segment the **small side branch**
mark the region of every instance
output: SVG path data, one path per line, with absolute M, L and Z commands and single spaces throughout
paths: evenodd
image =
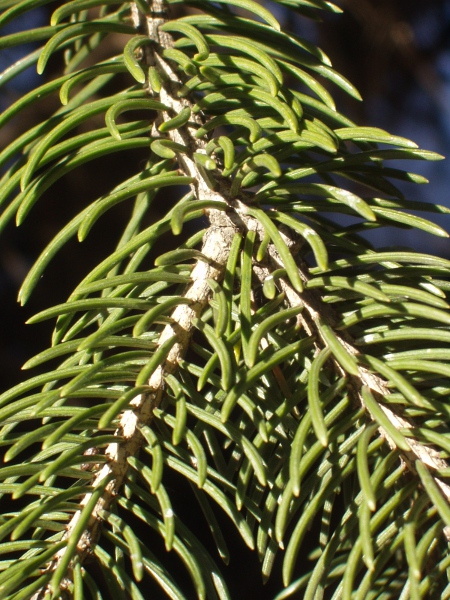
M 308 334 L 313 335 L 316 331 L 317 345 L 318 350 L 327 345 L 325 340 L 320 340 L 320 333 L 315 325 L 315 323 L 319 316 L 326 318 L 329 323 L 336 324 L 338 319 L 332 308 L 326 305 L 314 290 L 305 290 L 301 295 L 293 289 L 287 280 L 280 278 L 280 284 L 286 295 L 288 303 L 292 306 L 303 306 L 305 310 L 299 316 Z M 441 469 L 448 469 L 448 462 L 441 458 L 438 451 L 415 440 L 408 437 L 407 442 L 411 449 L 410 453 L 400 449 L 401 458 L 411 472 L 418 476 L 415 466 L 415 461 L 419 460 L 430 470 L 434 480 L 450 505 L 450 486 L 432 472 Z M 361 391 L 362 386 L 369 387 L 380 400 L 390 392 L 385 380 L 362 365 L 358 365 L 359 376 L 349 375 L 349 388 L 356 404 L 362 405 L 369 414 L 373 417 L 365 403 Z M 390 408 L 381 402 L 378 403 L 380 407 L 396 430 L 407 429 L 414 429 L 414 423 L 398 415 Z M 335 334 L 339 341 L 348 352 L 355 356 L 359 353 L 350 337 L 344 334 Z M 274 267 L 279 268 L 283 266 L 280 257 L 273 246 L 269 246 L 269 253 Z M 380 426 L 379 431 L 392 449 L 398 449 L 395 443 L 384 428 Z M 258 268 L 258 275 L 262 280 L 270 274 L 270 268 Z M 300 272 L 303 279 L 307 281 L 307 269 L 300 264 Z M 450 540 L 450 532 L 446 526 L 443 531 L 446 538 Z M 285 236 L 286 244 L 291 245 L 295 244 L 289 236 Z M 341 366 L 335 361 L 336 368 L 343 374 Z

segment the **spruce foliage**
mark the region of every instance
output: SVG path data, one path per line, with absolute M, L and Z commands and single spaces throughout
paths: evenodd
M 360 127 L 338 112 L 330 92 L 335 85 L 356 98 L 359 92 L 335 70 L 322 51 L 292 32 L 282 31 L 272 12 L 254 0 L 76 0 L 57 3 L 49 25 L 1 36 L 0 50 L 34 41 L 42 45 L 1 74 L 1 86 L 35 63 L 43 81 L 0 115 L 1 127 L 46 95 L 59 95 L 60 105 L 53 116 L 25 132 L 0 152 L 2 229 L 14 218 L 20 226 L 49 187 L 84 164 L 115 153 L 141 152 L 134 174 L 82 209 L 43 250 L 22 285 L 18 299 L 25 304 L 54 255 L 72 238 L 101 237 L 103 214 L 125 201 L 130 215 L 114 250 L 76 285 L 67 301 L 40 312 L 29 321 L 55 320 L 52 344 L 24 365 L 40 371 L 0 396 L 1 443 L 5 453 L 0 472 L 3 513 L 0 518 L 0 597 L 9 600 L 147 598 L 151 579 L 163 598 L 231 599 L 227 585 L 230 527 L 260 559 L 262 579 L 279 581 L 277 600 L 290 598 L 347 600 L 450 597 L 449 427 L 450 359 L 449 260 L 403 248 L 377 248 L 363 234 L 383 226 L 418 228 L 438 237 L 448 234 L 420 213 L 449 213 L 443 206 L 412 202 L 397 188 L 396 182 L 424 183 L 422 176 L 395 168 L 394 160 L 442 158 L 408 140 L 371 127 Z M 326 0 L 274 0 L 307 20 L 341 8 Z M 37 6 L 56 5 L 48 0 L 0 0 L 0 28 Z M 180 514 L 179 484 L 203 529 L 201 537 Z M 112 34 L 121 34 L 122 53 L 107 55 Z M 177 199 L 161 219 L 153 208 L 170 196 Z M 111 93 L 115 78 L 126 85 Z M 171 251 L 159 251 L 169 236 Z M 50 59 L 54 75 L 45 77 Z

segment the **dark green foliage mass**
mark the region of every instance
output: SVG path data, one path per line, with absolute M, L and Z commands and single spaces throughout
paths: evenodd
M 78 283 L 67 301 L 36 314 L 30 322 L 55 321 L 51 346 L 26 362 L 39 373 L 0 395 L 0 431 L 5 463 L 0 467 L 0 597 L 4 600 L 189 598 L 230 599 L 227 563 L 233 559 L 236 534 L 244 541 L 239 557 L 257 553 L 263 581 L 277 581 L 277 600 L 293 598 L 338 600 L 449 598 L 450 538 L 449 436 L 450 314 L 446 296 L 449 289 L 450 261 L 404 248 L 376 248 L 364 233 L 385 226 L 416 228 L 444 238 L 448 234 L 419 213 L 448 213 L 445 207 L 410 201 L 395 183 L 423 183 L 425 178 L 396 168 L 394 160 L 437 160 L 442 157 L 377 128 L 360 127 L 338 112 L 332 97 L 333 85 L 358 98 L 358 91 L 334 69 L 325 53 L 294 33 L 282 30 L 270 10 L 253 0 L 162 0 L 126 2 L 115 0 L 0 0 L 0 28 L 44 4 L 53 9 L 50 25 L 2 35 L 0 50 L 31 42 L 41 46 L 0 74 L 2 86 L 35 63 L 43 82 L 6 109 L 0 117 L 3 127 L 44 96 L 60 96 L 59 109 L 1 149 L 0 229 L 14 218 L 20 226 L 48 189 L 77 168 L 116 153 L 140 152 L 134 173 L 82 209 L 44 249 L 24 281 L 18 298 L 25 304 L 52 258 L 72 238 L 94 237 L 101 246 L 104 214 L 123 202 L 129 211 L 115 248 Z M 325 0 L 275 0 L 306 19 L 341 10 Z

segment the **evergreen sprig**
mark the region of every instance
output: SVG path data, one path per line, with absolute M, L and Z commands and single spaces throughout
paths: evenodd
M 254 0 L 138 0 L 80 0 L 61 2 L 47 26 L 2 36 L 0 50 L 36 41 L 43 45 L 7 69 L 0 77 L 2 86 L 33 63 L 44 74 L 49 59 L 60 61 L 61 73 L 21 97 L 0 116 L 1 127 L 46 95 L 59 94 L 61 106 L 52 117 L 32 127 L 1 151 L 1 230 L 13 217 L 21 224 L 45 191 L 75 168 L 113 153 L 141 149 L 147 165 L 87 206 L 54 237 L 33 266 L 18 294 L 25 304 L 50 261 L 72 237 L 102 236 L 96 224 L 118 203 L 130 202 L 130 215 L 115 249 L 78 284 L 67 301 L 38 313 L 29 322 L 56 319 L 51 347 L 27 361 L 26 369 L 51 361 L 52 367 L 0 395 L 1 443 L 5 450 L 0 487 L 6 508 L 0 519 L 0 598 L 15 600 L 58 598 L 144 598 L 149 579 L 154 579 L 168 598 L 181 599 L 192 593 L 166 565 L 168 553 L 177 554 L 199 599 L 231 598 L 219 564 L 230 560 L 222 513 L 260 559 L 263 581 L 271 576 L 276 556 L 282 555 L 280 599 L 427 598 L 448 593 L 450 510 L 448 404 L 450 365 L 450 313 L 447 299 L 450 260 L 399 248 L 374 248 L 363 233 L 386 226 L 417 228 L 445 238 L 448 234 L 435 223 L 412 212 L 449 213 L 446 207 L 409 201 L 394 182 L 424 183 L 422 176 L 391 167 L 391 160 L 442 158 L 405 139 L 372 127 L 359 127 L 337 111 L 329 89 L 334 84 L 358 99 L 358 91 L 332 67 L 326 54 L 293 32 L 283 31 L 272 13 Z M 179 516 L 172 489 L 174 478 L 189 486 L 200 517 L 206 520 L 216 551 L 212 553 Z M 305 18 L 341 9 L 326 0 L 275 0 Z M 0 0 L 0 27 L 49 0 Z M 166 187 L 178 200 L 158 221 L 151 206 Z M 122 55 L 107 57 L 109 34 L 126 34 Z M 173 249 L 160 254 L 151 269 L 145 261 L 169 232 Z M 108 84 L 119 75 L 129 86 L 110 94 Z M 178 237 L 188 221 L 195 232 L 181 244 Z M 352 216 L 352 225 L 336 224 L 333 214 Z M 102 62 L 95 62 L 94 50 L 102 45 Z M 298 556 L 310 552 L 307 566 Z

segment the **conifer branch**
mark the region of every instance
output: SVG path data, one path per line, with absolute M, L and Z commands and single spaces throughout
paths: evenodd
M 77 545 L 76 561 L 81 562 L 91 553 L 100 535 L 103 521 L 102 512 L 108 509 L 119 493 L 128 472 L 128 458 L 137 455 L 144 442 L 140 429 L 152 421 L 154 409 L 158 408 L 163 398 L 165 387 L 164 379 L 166 375 L 175 373 L 190 344 L 194 320 L 201 316 L 211 297 L 211 291 L 207 279 L 221 280 L 234 236 L 237 232 L 246 228 L 263 231 L 258 222 L 245 214 L 245 206 L 238 200 L 230 201 L 229 186 L 215 181 L 209 173 L 192 158 L 194 153 L 205 153 L 206 142 L 195 137 L 196 129 L 203 124 L 201 116 L 194 115 L 195 127 L 189 125 L 169 131 L 166 135 L 169 140 L 190 148 L 188 153 L 177 153 L 177 162 L 182 173 L 195 181 L 191 185 L 196 200 L 214 200 L 227 203 L 232 211 L 227 212 L 211 209 L 206 211 L 209 222 L 201 251 L 208 261 L 198 260 L 191 274 L 191 281 L 183 295 L 191 303 L 178 305 L 170 316 L 171 323 L 162 330 L 157 345 L 157 349 L 175 335 L 177 340 L 164 361 L 153 373 L 148 382 L 149 392 L 138 396 L 131 401 L 130 408 L 121 415 L 119 425 L 115 433 L 119 441 L 107 445 L 105 455 L 109 460 L 93 478 L 92 487 L 96 489 L 107 481 L 103 492 L 93 509 L 88 524 Z M 153 135 L 158 136 L 158 125 L 186 107 L 193 108 L 188 99 L 178 99 L 176 93 L 182 83 L 166 61 L 158 54 L 158 49 L 172 46 L 172 40 L 169 34 L 160 31 L 159 27 L 167 20 L 168 10 L 165 2 L 155 0 L 144 22 L 148 37 L 156 42 L 151 51 L 145 54 L 149 65 L 156 65 L 165 73 L 166 79 L 159 93 L 160 101 L 172 109 L 154 122 Z M 68 525 L 63 539 L 68 539 L 76 526 L 82 511 L 93 495 L 89 492 L 80 502 L 80 507 Z M 46 570 L 54 573 L 66 553 L 65 546 L 55 556 Z M 143 16 L 134 9 L 134 21 L 142 25 Z M 66 589 L 72 582 L 68 578 L 60 584 L 61 589 Z M 40 600 L 45 597 L 46 590 L 42 590 L 32 600 Z
M 317 320 L 322 316 L 329 324 L 336 325 L 339 319 L 332 307 L 324 303 L 319 294 L 314 290 L 304 290 L 301 295 L 295 290 L 286 278 L 279 278 L 279 284 L 287 299 L 288 304 L 292 307 L 301 306 L 305 309 L 297 318 L 309 335 L 316 339 L 315 345 L 317 352 L 327 346 L 327 342 L 322 338 L 317 326 Z M 348 389 L 352 395 L 354 404 L 363 406 L 371 417 L 375 421 L 368 408 L 361 393 L 361 387 L 366 386 L 372 390 L 376 397 L 378 404 L 396 430 L 413 429 L 414 423 L 397 414 L 383 402 L 383 396 L 389 395 L 389 388 L 386 381 L 377 374 L 370 371 L 363 365 L 358 365 L 358 376 L 345 373 L 336 359 L 332 359 L 336 369 L 341 374 L 349 377 Z M 429 469 L 434 480 L 439 487 L 447 501 L 450 505 L 450 486 L 439 477 L 435 475 L 433 471 L 450 468 L 448 462 L 441 457 L 438 451 L 431 447 L 427 446 L 412 438 L 406 438 L 412 451 L 406 452 L 398 448 L 397 444 L 383 427 L 379 426 L 378 430 L 391 449 L 397 449 L 400 453 L 401 460 L 406 464 L 410 472 L 417 476 L 415 461 L 419 460 Z M 262 284 L 266 278 L 270 276 L 272 271 L 284 267 L 283 263 L 274 245 L 269 243 L 268 252 L 272 264 L 266 266 L 258 265 L 253 271 Z M 336 336 L 342 346 L 353 356 L 357 356 L 359 352 L 353 339 L 347 334 L 335 331 Z M 284 241 L 295 255 L 297 243 L 292 234 L 285 229 L 283 233 Z M 309 280 L 308 270 L 301 258 L 297 258 L 300 274 L 304 282 Z M 450 540 L 450 532 L 448 527 L 442 527 L 446 539 Z
M 30 493 L 40 498 L 5 515 L 0 534 L 6 553 L 33 528 L 33 545 L 0 574 L 0 596 L 14 597 L 22 568 L 31 600 L 82 596 L 84 587 L 96 595 L 88 558 L 94 554 L 107 573 L 110 540 L 128 554 L 137 591 L 161 566 L 141 531 L 134 532 L 135 517 L 164 538 L 166 550 L 186 548 L 186 565 L 199 598 L 213 597 L 225 581 L 208 553 L 182 520 L 166 488 L 166 467 L 191 484 L 207 520 L 214 521 L 214 509 L 227 513 L 249 547 L 258 549 L 264 579 L 269 577 L 277 548 L 284 549 L 283 584 L 290 585 L 305 532 L 312 522 L 320 526 L 319 557 L 294 593 L 306 585 L 306 599 L 325 593 L 364 596 L 368 577 L 378 587 L 396 559 L 404 536 L 407 559 L 398 558 L 396 585 L 416 599 L 432 580 L 421 576 L 423 541 L 415 542 L 432 520 L 436 543 L 447 546 L 437 532 L 450 539 L 450 496 L 446 415 L 442 397 L 449 390 L 442 378 L 449 375 L 450 317 L 445 299 L 450 262 L 420 253 L 371 249 L 359 232 L 391 222 L 445 236 L 441 227 L 404 211 L 410 208 L 389 179 L 424 178 L 382 166 L 382 160 L 438 157 L 403 138 L 369 127 L 357 127 L 336 111 L 330 93 L 314 78 L 317 73 L 357 97 L 357 89 L 333 71 L 325 54 L 297 36 L 284 31 L 263 3 L 248 0 L 204 0 L 203 15 L 171 20 L 168 0 L 143 0 L 122 4 L 117 12 L 106 3 L 98 19 L 89 20 L 89 0 L 80 8 L 67 1 L 55 10 L 49 27 L 32 34 L 49 37 L 38 62 L 41 71 L 53 53 L 64 50 L 68 74 L 35 90 L 6 111 L 6 119 L 58 86 L 67 113 L 56 114 L 45 127 L 32 129 L 0 155 L 24 154 L 6 175 L 6 196 L 15 195 L 4 215 L 22 220 L 47 186 L 79 164 L 126 149 L 152 150 L 148 166 L 88 206 L 57 235 L 38 259 L 23 287 L 27 298 L 52 257 L 77 231 L 81 242 L 99 217 L 119 202 L 135 197 L 134 209 L 116 249 L 88 274 L 65 303 L 40 312 L 33 321 L 58 317 L 51 347 L 29 360 L 25 368 L 63 357 L 57 367 L 0 395 L 6 463 L 26 450 L 24 462 L 1 470 L 12 503 Z M 139 265 L 171 226 L 174 237 L 201 206 L 208 223 L 199 252 L 197 234 L 149 271 Z M 77 67 L 106 32 L 130 33 L 122 55 L 88 68 Z M 162 219 L 146 224 L 159 189 L 190 184 L 191 191 Z M 138 81 L 122 93 L 89 98 L 118 72 Z M 107 128 L 95 126 L 88 143 L 70 130 L 103 111 Z M 111 569 L 111 592 L 129 578 L 128 562 Z M 326 218 L 327 211 L 357 216 L 358 224 L 347 229 Z M 290 3 L 307 16 L 317 9 L 338 10 L 331 2 Z M 152 121 L 115 122 L 119 114 L 149 109 Z M 0 14 L 1 23 L 31 4 L 25 0 L 12 0 Z M 228 557 L 218 524 L 209 523 L 221 557 Z M 335 182 L 334 175 L 357 180 L 361 196 Z M 183 595 L 168 570 L 165 582 L 175 598 Z M 351 495 L 348 508 L 332 506 L 339 493 Z M 38 428 L 22 435 L 22 415 Z M 435 577 L 443 563 L 434 557 L 429 577 Z M 394 523 L 381 533 L 378 527 L 392 515 Z M 287 82 L 287 75 L 300 80 L 303 91 Z M 70 478 L 87 481 L 65 489 Z M 198 259 L 192 267 L 183 264 L 186 256 Z M 335 573 L 346 570 L 340 584 Z M 6 35 L 6 47 L 17 38 Z M 83 84 L 78 96 L 69 92 Z M 373 189 L 387 197 L 373 198 Z M 307 263 L 313 254 L 317 268 Z

